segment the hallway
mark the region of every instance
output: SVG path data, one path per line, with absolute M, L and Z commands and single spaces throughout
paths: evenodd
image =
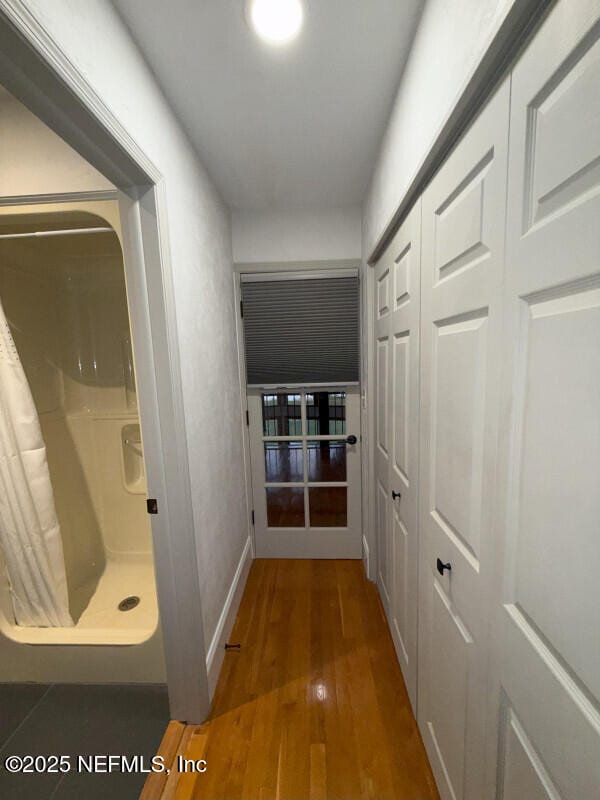
M 253 563 L 230 642 L 242 645 L 240 651 L 231 650 L 226 657 L 207 724 L 185 728 L 178 752 L 187 759 L 206 759 L 207 767 L 205 774 L 171 774 L 162 793 L 156 793 L 162 778 L 152 775 L 141 797 L 183 800 L 219 799 L 342 800 L 369 798 L 383 800 L 436 800 L 438 796 L 412 712 L 375 585 L 365 579 L 362 561 L 306 560 L 257 560 Z
M 107 0 L 0 0 L 0 800 L 66 800 L 67 796 L 180 800 L 600 800 L 600 230 L 600 0 Z M 78 771 L 94 754 L 108 759 L 95 773 Z

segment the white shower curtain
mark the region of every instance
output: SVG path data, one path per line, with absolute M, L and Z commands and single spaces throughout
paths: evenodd
M 18 625 L 49 627 L 74 625 L 69 610 L 64 555 L 43 438 L 33 398 L 0 301 L 0 546 L 8 575 L 15 618 Z

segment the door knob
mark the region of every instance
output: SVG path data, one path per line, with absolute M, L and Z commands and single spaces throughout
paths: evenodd
M 357 443 L 357 437 L 354 435 L 348 435 L 346 439 L 346 443 L 350 445 L 353 445 Z
M 393 500 L 397 499 L 401 499 L 401 492 L 397 492 L 393 490 L 392 490 L 391 494 Z
M 451 571 L 452 567 L 450 562 L 445 563 L 439 558 L 437 558 L 437 569 L 440 575 L 443 575 L 445 570 Z

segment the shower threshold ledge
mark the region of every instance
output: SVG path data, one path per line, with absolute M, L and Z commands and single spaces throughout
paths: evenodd
M 157 631 L 159 618 L 156 594 L 153 561 L 151 554 L 129 554 L 115 558 L 108 553 L 106 567 L 87 606 L 73 627 L 23 627 L 12 622 L 12 613 L 7 587 L 3 587 L 0 614 L 0 633 L 18 643 L 36 645 L 137 645 L 149 640 Z M 132 596 L 140 597 L 140 603 L 129 611 L 120 611 L 118 607 L 121 600 Z

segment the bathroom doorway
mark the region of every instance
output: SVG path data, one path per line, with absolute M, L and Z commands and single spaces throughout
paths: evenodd
M 209 709 L 209 697 L 201 593 L 194 527 L 188 451 L 169 244 L 167 238 L 165 180 L 160 171 L 96 94 L 86 78 L 28 15 L 26 9 L 4 6 L 0 18 L 0 68 L 3 86 L 108 180 L 109 189 L 100 191 L 52 188 L 31 194 L 29 190 L 4 192 L 0 206 L 7 209 L 19 205 L 108 200 L 118 203 L 129 305 L 137 369 L 136 379 L 153 544 L 156 584 L 171 719 L 202 723 Z M 51 645 L 29 651 L 47 659 Z M 109 669 L 89 680 L 111 680 Z M 133 649 L 123 645 L 117 651 L 123 655 Z M 24 646 L 7 638 L 11 649 Z M 122 620 L 133 611 L 120 612 Z

